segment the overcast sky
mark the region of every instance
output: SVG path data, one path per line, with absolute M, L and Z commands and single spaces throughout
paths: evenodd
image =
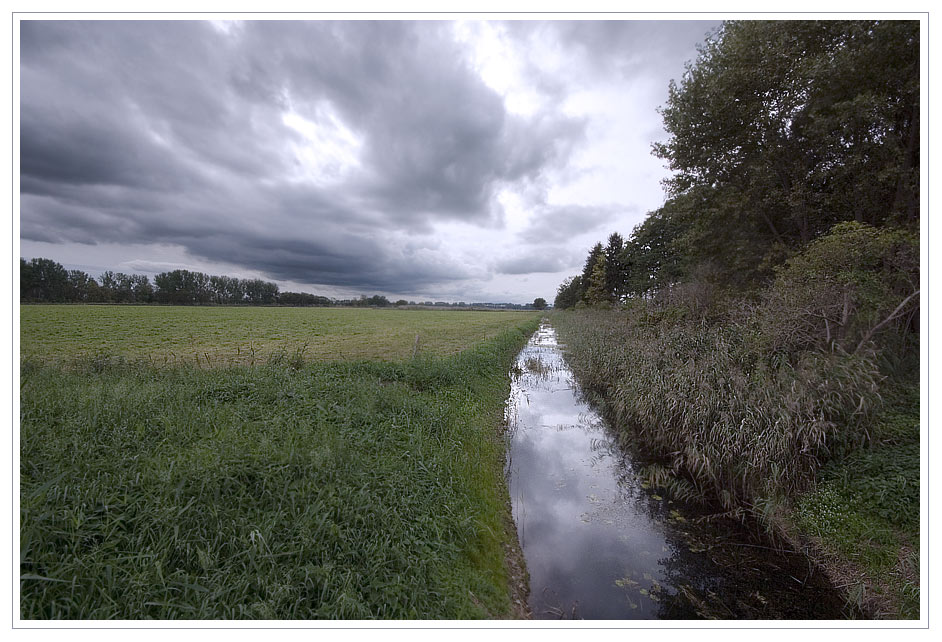
M 666 138 L 657 108 L 665 103 L 669 81 L 679 76 L 715 22 L 670 21 L 568 22 L 75 22 L 23 21 L 20 28 L 20 256 L 50 258 L 97 276 L 106 269 L 149 274 L 179 268 L 277 281 L 281 288 L 341 297 L 378 294 L 415 300 L 530 302 L 539 295 L 551 301 L 561 280 L 580 271 L 589 248 L 615 230 L 625 235 L 663 200 L 664 163 L 650 155 L 651 142 Z

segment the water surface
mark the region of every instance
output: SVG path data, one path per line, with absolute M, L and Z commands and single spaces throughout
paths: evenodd
M 777 554 L 742 532 L 713 520 L 697 521 L 704 511 L 658 495 L 655 489 L 646 488 L 637 474 L 638 465 L 619 443 L 600 415 L 584 399 L 566 363 L 552 327 L 544 323 L 519 355 L 513 373 L 513 386 L 507 412 L 509 441 L 507 471 L 515 521 L 530 577 L 530 606 L 535 618 L 651 619 L 656 618 L 791 619 L 842 618 L 842 602 L 833 589 L 799 556 Z

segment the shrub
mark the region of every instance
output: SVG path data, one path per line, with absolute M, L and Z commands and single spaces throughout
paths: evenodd
M 810 244 L 804 251 L 787 261 L 753 313 L 768 350 L 792 353 L 812 349 L 839 349 L 850 353 L 875 347 L 873 342 L 883 334 L 912 338 L 919 307 L 919 240 L 907 231 L 890 228 L 881 229 L 855 222 L 837 224 L 829 234 Z

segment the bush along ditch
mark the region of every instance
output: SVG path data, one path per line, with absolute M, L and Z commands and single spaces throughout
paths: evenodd
M 773 541 L 804 545 L 824 565 L 853 602 L 873 617 L 919 617 L 919 503 L 918 240 L 908 232 L 850 222 L 840 224 L 782 264 L 770 285 L 749 295 L 712 290 L 706 306 L 695 279 L 646 299 L 631 300 L 613 311 L 591 307 L 554 313 L 553 321 L 567 345 L 567 357 L 584 387 L 600 397 L 610 418 L 630 441 L 652 459 L 647 481 L 686 499 L 696 498 L 716 504 L 721 512 L 763 526 Z

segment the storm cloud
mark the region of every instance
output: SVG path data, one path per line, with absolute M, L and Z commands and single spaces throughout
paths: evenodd
M 182 248 L 188 255 L 207 262 L 239 266 L 279 281 L 389 292 L 429 292 L 445 284 L 506 274 L 564 271 L 581 250 L 547 254 L 545 248 L 612 222 L 615 211 L 641 211 L 635 203 L 549 205 L 554 186 L 580 174 L 572 159 L 585 147 L 594 126 L 586 115 L 562 108 L 568 85 L 528 63 L 525 80 L 550 100 L 527 111 L 509 109 L 507 97 L 488 82 L 474 51 L 449 22 L 294 21 L 216 22 L 174 21 L 22 21 L 20 25 L 20 240 L 56 244 L 108 244 Z M 552 39 L 585 65 L 607 58 L 600 47 L 631 48 L 630 23 L 540 24 L 499 25 L 499 33 L 520 48 L 537 38 Z M 524 247 L 512 256 L 475 257 L 476 250 L 459 242 L 477 234 L 483 247 L 496 234 Z M 524 206 L 510 213 L 504 203 L 514 194 Z M 160 264 L 160 255 L 139 256 L 139 264 Z M 628 73 L 636 52 L 618 56 Z M 442 228 L 463 230 L 443 244 Z

